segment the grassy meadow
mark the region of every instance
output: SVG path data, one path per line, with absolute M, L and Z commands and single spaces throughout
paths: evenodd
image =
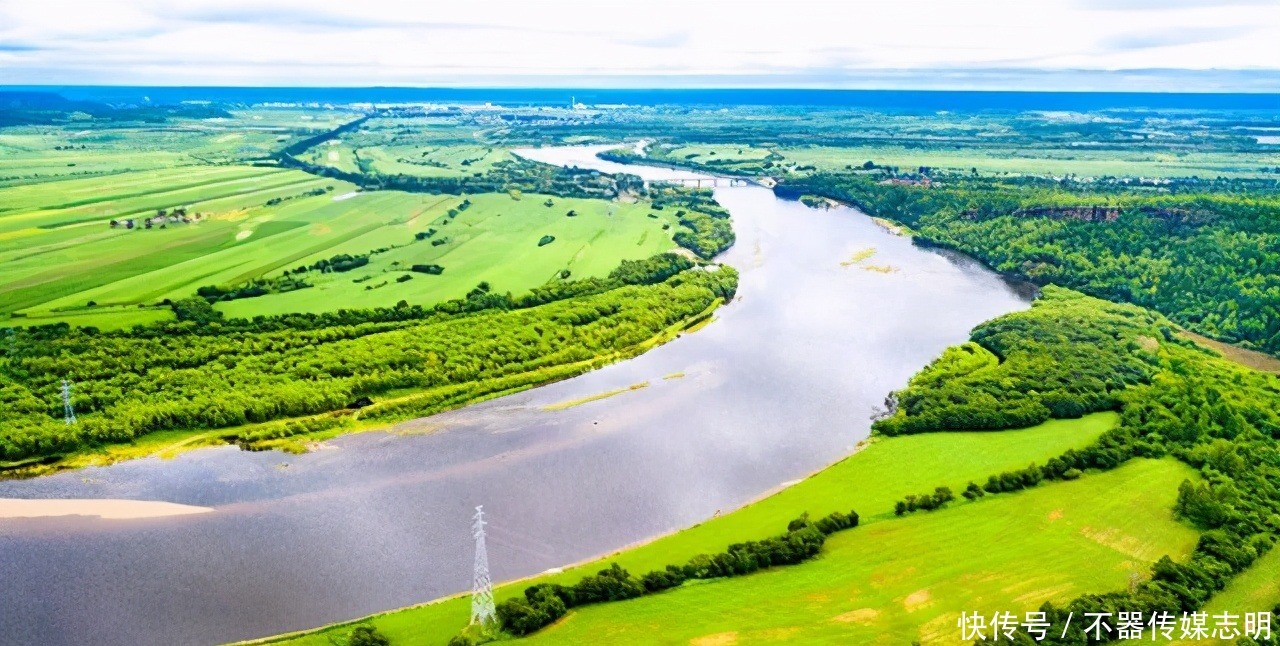
M 630 601 L 575 609 L 566 619 L 529 639 L 549 643 L 653 643 L 658 634 L 665 643 L 773 643 L 799 639 L 807 643 L 907 643 L 919 637 L 926 643 L 955 643 L 954 619 L 962 610 L 1031 610 L 1046 599 L 1065 600 L 1079 593 L 1119 588 L 1164 553 L 1183 558 L 1195 543 L 1196 531 L 1172 519 L 1172 507 L 1178 483 L 1195 473 L 1172 460 L 1141 460 L 1111 472 L 905 518 L 895 518 L 892 504 L 906 494 L 945 484 L 959 491 L 967 482 L 1089 445 L 1118 420 L 1113 413 L 1099 413 L 1077 420 L 1056 420 L 1028 429 L 998 433 L 942 433 L 875 439 L 867 448 L 797 484 L 754 504 L 599 561 L 533 580 L 569 583 L 611 561 L 637 573 L 724 548 L 729 543 L 779 534 L 790 520 L 806 510 L 814 517 L 852 508 L 861 513 L 863 527 L 834 536 L 816 561 L 739 578 L 689 584 L 674 591 Z M 442 645 L 466 623 L 469 598 L 459 597 L 374 617 L 371 621 L 398 645 Z M 321 646 L 350 629 L 347 625 L 270 641 L 301 646 Z M 498 599 L 520 594 L 528 581 L 500 586 Z
M 865 527 L 837 535 L 814 562 L 738 578 L 717 580 L 631 601 L 583 607 L 554 626 L 532 636 L 529 643 L 777 643 L 964 644 L 956 623 L 962 611 L 1010 611 L 1019 616 L 1048 600 L 1064 602 L 1080 594 L 1122 588 L 1162 555 L 1185 558 L 1195 544 L 1197 533 L 1171 517 L 1177 485 L 1194 471 L 1172 460 L 1140 460 L 1116 470 L 1004 498 L 996 498 Z
M 1239 616 L 1247 612 L 1263 612 L 1271 610 L 1280 604 L 1280 550 L 1273 549 L 1254 563 L 1250 568 L 1233 579 L 1224 590 L 1215 595 L 1202 610 L 1208 613 L 1209 617 L 1226 612 Z M 1213 639 L 1196 641 L 1178 640 L 1170 643 L 1177 646 L 1185 646 L 1213 644 L 1225 646 L 1234 642 L 1230 640 Z M 1273 631 L 1278 627 L 1273 626 Z

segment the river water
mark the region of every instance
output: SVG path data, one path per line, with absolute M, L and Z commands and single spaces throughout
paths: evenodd
M 306 455 L 243 452 L 231 447 L 203 449 L 168 460 L 145 459 L 25 481 L 0 482 L 0 498 L 119 498 L 166 501 L 215 508 L 210 514 L 113 521 L 80 517 L 0 520 L 0 643 L 128 645 L 210 644 L 299 629 L 420 602 L 470 588 L 472 548 L 469 526 L 474 505 L 484 504 L 490 524 L 489 557 L 495 581 L 532 574 L 693 524 L 840 459 L 868 434 L 872 408 L 942 350 L 983 320 L 1027 306 L 1027 294 L 966 257 L 917 248 L 849 208 L 818 210 L 776 199 L 766 188 L 749 186 L 716 188 L 716 199 L 732 213 L 738 242 L 720 259 L 742 271 L 738 299 L 720 309 L 714 323 L 633 359 L 570 380 L 372 433 L 341 437 Z M 593 157 L 598 148 L 564 147 L 523 152 L 542 161 L 640 174 L 648 179 L 696 176 L 686 171 L 614 165 Z M 649 386 L 562 410 L 543 407 L 643 383 Z M 859 251 L 874 248 L 874 256 L 842 267 Z

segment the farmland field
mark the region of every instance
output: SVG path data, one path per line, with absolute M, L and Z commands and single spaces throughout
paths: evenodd
M 870 161 L 880 166 L 914 169 L 924 167 L 943 171 L 967 173 L 974 170 L 987 175 L 1038 175 L 1094 177 L 1119 176 L 1164 177 L 1257 177 L 1280 164 L 1280 152 L 1261 151 L 1247 155 L 1212 151 L 1179 152 L 1167 150 L 1129 151 L 1122 153 L 1083 146 L 1031 149 L 1020 147 L 985 146 L 968 148 L 920 145 L 908 147 L 894 144 L 846 146 L 797 146 L 755 147 L 745 143 L 740 145 L 715 145 L 652 146 L 650 152 L 655 161 L 702 167 L 713 170 L 781 175 L 797 172 L 852 170 Z
M 305 152 L 302 157 L 306 162 L 333 167 L 346 172 L 355 172 L 426 177 L 463 177 L 488 173 L 496 164 L 513 159 L 507 148 L 484 142 L 485 131 L 459 126 L 458 117 L 466 116 L 460 113 L 451 118 L 436 117 L 374 118 L 358 129 Z
M 295 171 L 245 166 L 189 167 L 125 173 L 107 178 L 77 178 L 0 189 L 0 315 L 25 314 L 16 323 L 37 324 L 63 320 L 102 327 L 122 327 L 171 316 L 162 301 L 188 297 L 204 285 L 234 285 L 341 254 L 366 254 L 381 249 L 361 271 L 315 275 L 313 288 L 219 304 L 230 316 L 392 305 L 403 298 L 422 305 L 462 296 L 482 280 L 499 290 L 520 292 L 560 277 L 604 275 L 622 259 L 637 259 L 672 249 L 671 230 L 675 218 L 641 205 L 539 196 L 482 195 L 471 198 L 472 208 L 448 215 L 464 198 L 384 191 L 360 195 L 352 185 Z M 164 228 L 110 227 L 110 220 L 140 219 L 177 206 L 202 217 L 196 222 L 166 224 Z M 447 269 L 442 275 L 409 274 L 413 264 L 439 264 Z M 545 235 L 555 236 L 553 243 L 537 245 Z M 436 231 L 431 239 L 415 237 Z
M 234 163 L 267 158 L 276 149 L 296 134 L 326 130 L 354 117 L 352 112 L 332 110 L 274 109 L 234 110 L 229 116 L 204 119 L 186 119 L 170 123 L 143 125 L 130 123 L 109 129 L 87 122 L 81 125 L 31 125 L 7 128 L 0 132 L 0 187 L 76 177 L 113 175 L 135 171 L 198 165 Z

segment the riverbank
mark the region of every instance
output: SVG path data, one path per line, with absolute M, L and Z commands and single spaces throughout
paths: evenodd
M 1115 413 L 1099 413 L 1077 420 L 1054 420 L 1032 428 L 998 433 L 952 432 L 877 439 L 826 468 L 737 509 L 692 526 L 554 572 L 506 582 L 496 588 L 498 600 L 521 594 L 525 586 L 537 582 L 569 584 L 613 561 L 637 575 L 704 553 L 720 552 L 729 543 L 765 538 L 783 531 L 790 520 L 807 511 L 814 518 L 853 508 L 861 514 L 863 528 L 893 519 L 893 503 L 906 493 L 928 490 L 944 481 L 958 491 L 967 481 L 981 479 L 994 472 L 1024 467 L 1030 461 L 1042 462 L 1069 449 L 1086 447 L 1119 421 Z M 467 624 L 469 597 L 463 593 L 424 604 L 302 632 L 251 641 L 242 644 L 288 644 L 292 646 L 325 646 L 356 624 L 369 621 L 390 637 L 396 646 L 442 645 Z
M 652 337 L 619 351 L 586 360 L 488 380 L 419 391 L 379 400 L 367 409 L 345 410 L 224 429 L 187 431 L 179 430 L 148 434 L 129 444 L 87 448 L 53 461 L 40 461 L 0 470 L 0 479 L 28 479 L 76 469 L 105 466 L 129 460 L 153 457 L 171 459 L 183 453 L 209 447 L 237 444 L 247 450 L 277 450 L 295 454 L 306 452 L 320 442 L 351 433 L 392 430 L 398 423 L 465 407 L 575 377 L 610 364 L 630 359 L 686 333 L 701 329 L 724 300 L 716 297 L 707 308 L 668 327 Z M 289 428 L 323 428 L 275 438 L 270 429 Z M 256 436 L 268 438 L 246 442 L 243 438 Z M 424 400 L 435 400 L 426 406 L 416 405 Z M 371 412 L 379 416 L 375 419 L 366 418 Z
M 0 498 L 0 520 L 64 517 L 69 516 L 95 517 L 105 520 L 127 520 L 194 515 L 214 512 L 212 508 L 157 501 L 110 499 L 14 499 Z

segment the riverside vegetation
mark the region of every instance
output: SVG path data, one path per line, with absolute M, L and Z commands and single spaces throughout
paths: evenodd
M 950 349 L 898 394 L 899 406 L 876 426 L 879 439 L 865 451 L 779 495 L 612 559 L 625 571 L 642 567 L 686 581 L 659 594 L 642 594 L 643 580 L 610 568 L 629 601 L 578 606 L 565 602 L 590 566 L 551 577 L 519 594 L 517 585 L 500 589 L 509 634 L 523 634 L 561 615 L 561 621 L 531 637 L 549 643 L 590 639 L 595 643 L 631 643 L 656 634 L 677 642 L 732 631 L 737 637 L 771 641 L 834 638 L 953 642 L 955 619 L 962 610 L 1043 610 L 1061 626 L 1067 612 L 1171 611 L 1202 609 L 1258 563 L 1268 562 L 1280 529 L 1280 378 L 1235 364 L 1181 337 L 1177 326 L 1161 315 L 1132 305 L 1108 303 L 1064 288 L 1048 287 L 1030 310 L 1001 317 L 976 328 L 969 343 Z M 862 510 L 858 532 L 832 534 L 814 560 L 736 577 L 691 583 L 674 575 L 688 571 L 673 556 L 703 553 L 689 563 L 722 560 L 711 547 L 750 539 L 781 513 L 823 512 L 850 503 Z M 451 638 L 446 627 L 465 623 L 465 600 L 460 598 L 370 619 L 398 644 L 442 644 Z M 1280 593 L 1265 575 L 1251 583 L 1263 611 L 1280 602 Z M 937 497 L 915 515 L 894 506 L 903 495 L 924 490 Z M 340 627 L 281 640 L 285 643 L 310 644 L 350 629 Z M 1098 643 L 1075 627 L 1060 644 Z M 881 474 L 876 460 L 891 455 Z M 1033 443 L 1022 450 L 1002 442 Z M 953 540 L 959 529 L 971 540 Z M 866 477 L 879 485 L 866 492 Z M 683 612 L 691 603 L 703 612 Z
M 1119 423 L 1085 448 L 1070 449 L 1037 465 L 991 474 L 983 487 L 972 481 L 966 490 L 973 512 L 964 504 L 948 519 L 952 527 L 962 527 L 990 496 L 1058 482 L 1095 478 L 1136 461 L 1174 459 L 1195 470 L 1163 494 L 1173 505 L 1173 515 L 1200 533 L 1188 555 L 1160 555 L 1139 582 L 1125 590 L 1088 592 L 1072 598 L 1026 599 L 1022 603 L 1035 603 L 1059 627 L 1070 611 L 1078 618 L 1089 612 L 1180 612 L 1200 609 L 1275 545 L 1280 529 L 1280 379 L 1233 364 L 1177 336 L 1177 328 L 1161 315 L 1132 306 L 1113 304 L 1050 286 L 1030 311 L 1006 315 L 976 328 L 970 343 L 952 349 L 918 375 L 899 395 L 902 402 L 893 415 L 876 423 L 876 431 L 885 435 L 931 431 L 1015 429 L 1053 417 L 1072 418 L 1103 410 L 1119 410 Z M 683 613 L 660 614 L 655 627 L 653 612 L 620 606 L 583 619 L 605 635 L 634 617 L 664 634 L 682 634 Z M 919 510 L 945 509 L 955 499 L 945 485 L 933 493 L 900 501 L 894 513 L 901 515 L 904 504 L 920 503 Z M 1114 626 L 1097 640 L 1078 625 L 1044 643 L 1079 644 L 1106 642 L 1118 638 Z M 737 607 L 741 601 L 729 595 L 710 609 L 717 614 Z M 1172 485 L 1168 478 L 1153 479 L 1139 487 Z M 944 563 L 951 558 L 945 547 L 932 556 Z M 955 612 L 964 608 L 962 599 L 947 599 Z M 1034 533 L 1018 538 L 1035 544 Z M 576 635 L 592 628 L 575 625 Z M 1034 644 L 1024 633 L 1018 639 Z
M 394 419 L 422 415 L 452 405 L 577 374 L 603 361 L 636 352 L 674 326 L 689 325 L 735 293 L 737 272 L 727 267 L 695 268 L 687 258 L 667 253 L 642 261 L 626 261 L 606 278 L 560 282 L 517 297 L 480 285 L 465 297 L 427 308 L 402 302 L 397 307 L 226 320 L 201 297 L 173 303 L 179 321 L 112 332 L 63 324 L 0 331 L 0 421 L 0 456 L 12 468 L 56 459 L 66 453 L 112 443 L 129 442 L 156 431 L 178 429 L 229 429 L 220 438 L 245 444 L 340 427 L 358 410 L 361 419 Z M 64 378 L 73 382 L 78 423 L 67 427 L 60 419 L 59 383 Z M 374 401 L 382 396 L 413 391 L 419 394 Z

